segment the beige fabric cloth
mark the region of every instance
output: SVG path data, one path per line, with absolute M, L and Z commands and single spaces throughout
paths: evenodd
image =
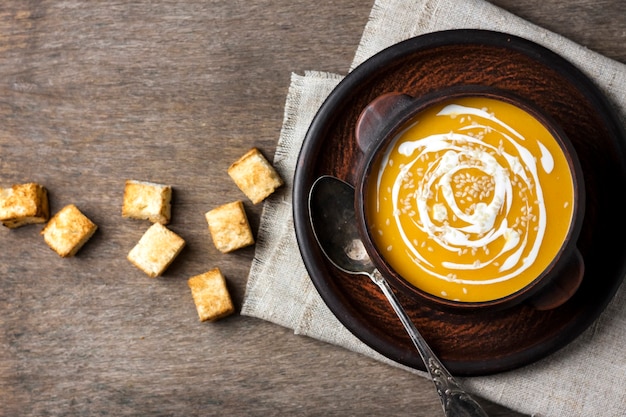
M 255 256 L 250 272 L 242 314 L 267 320 L 292 329 L 297 334 L 305 335 L 350 349 L 389 363 L 393 363 L 367 347 L 344 328 L 328 309 L 313 286 L 300 257 L 293 228 L 291 198 L 292 182 L 297 156 L 310 122 L 325 98 L 341 79 L 340 75 L 308 71 L 304 76 L 294 74 L 286 101 L 284 122 L 274 159 L 275 166 L 286 180 L 286 187 L 266 202 L 262 216 Z M 626 414 L 626 390 L 622 387 L 626 368 L 626 286 L 622 286 L 616 297 L 594 325 L 567 347 L 536 363 L 517 370 L 486 377 L 467 378 L 463 380 L 465 387 L 478 395 L 523 413 L 545 417 L 598 416 L 620 416 Z M 376 0 L 351 69 L 382 49 L 407 38 L 438 30 L 458 28 L 476 28 L 502 31 L 521 36 L 553 49 L 587 73 L 617 106 L 626 121 L 626 66 L 606 58 L 551 32 L 536 26 L 482 0 Z

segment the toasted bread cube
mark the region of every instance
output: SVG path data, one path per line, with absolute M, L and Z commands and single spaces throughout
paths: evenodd
M 122 212 L 122 217 L 144 220 L 148 220 L 154 223 L 169 224 L 171 217 L 171 200 L 172 190 L 171 186 L 159 184 L 151 182 L 131 180 L 126 180 L 125 185 Z
M 225 279 L 218 267 L 214 269 L 193 277 L 188 280 L 188 284 L 190 288 L 200 321 L 215 321 L 229 315 L 234 312 L 234 308 L 226 283 Z
M 228 173 L 236 184 L 247 197 L 251 200 L 253 204 L 257 204 L 265 199 L 284 183 L 282 179 L 274 168 L 257 148 L 252 148 L 229 167 Z
M 63 208 L 53 216 L 41 232 L 46 242 L 55 252 L 62 257 L 69 257 L 74 256 L 77 252 L 92 236 L 97 231 L 97 226 L 88 218 L 73 204 L 69 204 Z
M 227 253 L 254 244 L 254 239 L 247 217 L 242 200 L 234 202 L 225 204 L 210 211 L 205 214 L 209 230 L 216 248 L 223 253 Z
M 185 245 L 185 240 L 160 223 L 155 223 L 147 229 L 147 230 L 136 245 L 132 248 L 127 257 L 128 260 L 150 277 L 154 278 L 161 275 L 179 254 Z
M 44 186 L 34 183 L 20 184 L 14 185 L 10 188 L 0 188 L 0 220 L 5 227 L 12 228 L 16 228 L 24 225 L 45 223 L 49 217 L 49 207 L 47 191 Z

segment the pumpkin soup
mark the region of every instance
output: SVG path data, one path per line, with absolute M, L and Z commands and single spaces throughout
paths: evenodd
M 495 300 L 517 292 L 542 274 L 557 255 L 570 229 L 574 207 L 574 185 L 570 167 L 561 146 L 544 126 L 525 110 L 503 101 L 482 97 L 463 97 L 444 102 L 420 112 L 402 132 L 396 136 L 373 167 L 366 198 L 366 218 L 373 241 L 383 257 L 396 272 L 415 286 L 438 297 L 465 302 L 477 302 Z

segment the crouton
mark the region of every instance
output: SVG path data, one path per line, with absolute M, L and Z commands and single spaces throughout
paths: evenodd
M 234 312 L 234 307 L 226 283 L 225 279 L 218 267 L 202 274 L 193 277 L 188 280 L 188 285 L 190 288 L 200 321 L 215 321 L 229 315 Z
M 56 253 L 62 257 L 70 257 L 75 255 L 78 251 L 92 236 L 97 231 L 97 226 L 88 218 L 73 204 L 69 204 L 63 208 L 53 216 L 41 232 L 45 241 Z
M 253 148 L 245 154 L 228 168 L 228 173 L 235 183 L 246 196 L 255 204 L 259 203 L 265 199 L 284 183 L 282 179 L 271 164 L 267 160 L 257 148 Z
M 10 188 L 0 188 L 0 220 L 4 226 L 11 228 L 15 228 L 30 224 L 38 224 L 45 223 L 49 218 L 49 207 L 47 190 L 41 185 L 34 183 L 20 184 L 14 185 Z
M 122 211 L 122 217 L 144 220 L 148 220 L 154 223 L 169 224 L 171 217 L 171 200 L 172 190 L 171 186 L 144 181 L 128 180 L 125 183 Z
M 231 252 L 237 249 L 254 244 L 255 242 L 247 217 L 242 200 L 234 202 L 225 204 L 210 211 L 205 214 L 209 230 L 215 246 L 220 252 L 225 253 Z
M 130 262 L 149 276 L 153 278 L 161 275 L 179 254 L 185 245 L 185 240 L 160 223 L 153 223 L 147 230 L 136 245 L 132 248 L 127 257 Z

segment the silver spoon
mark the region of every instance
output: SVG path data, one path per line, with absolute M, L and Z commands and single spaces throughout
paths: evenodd
M 339 269 L 349 274 L 364 275 L 370 278 L 382 290 L 405 328 L 422 359 L 435 385 L 446 416 L 463 417 L 488 416 L 478 403 L 466 392 L 461 387 L 432 351 L 410 319 L 387 282 L 369 258 L 358 233 L 354 208 L 354 188 L 340 179 L 329 176 L 324 176 L 317 179 L 313 185 L 309 197 L 309 207 L 311 223 L 315 237 L 325 256 Z

